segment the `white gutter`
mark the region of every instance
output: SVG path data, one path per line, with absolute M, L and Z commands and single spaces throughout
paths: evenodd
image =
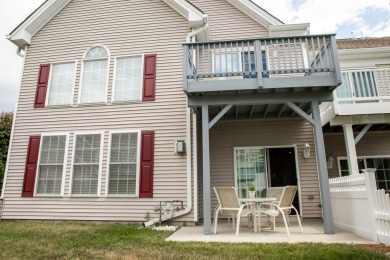
M 24 54 L 23 56 L 20 52 L 20 48 L 17 49 L 17 55 L 23 57 L 20 80 L 19 85 L 19 90 L 18 101 L 15 106 L 13 118 L 11 133 L 8 150 L 6 165 L 4 177 L 3 181 L 2 192 L 0 198 L 4 198 L 6 182 L 8 173 L 10 156 L 13 140 L 14 133 L 15 123 L 17 112 L 17 108 L 19 103 L 20 97 L 21 88 L 23 76 L 24 67 L 28 46 L 25 46 L 24 50 Z M 5 210 L 1 210 L 1 215 L 4 211 Z
M 186 209 L 174 212 L 172 217 L 161 217 L 161 221 L 165 221 L 171 219 L 185 215 L 191 212 L 192 208 L 192 178 L 191 180 L 192 174 L 192 163 L 191 165 L 192 157 L 192 147 L 191 136 L 192 132 L 191 125 L 191 111 L 187 103 L 186 114 L 186 122 L 187 144 L 187 202 Z M 194 155 L 194 200 L 197 204 L 197 164 L 197 159 L 197 155 L 196 151 L 197 151 L 196 137 L 194 137 L 195 152 Z M 208 22 L 205 25 L 189 33 L 186 38 L 186 42 L 191 42 L 192 38 L 197 34 L 203 31 L 208 29 Z M 147 227 L 152 225 L 160 221 L 160 218 L 157 218 L 143 223 L 142 226 Z M 195 203 L 194 212 L 194 221 L 198 221 L 197 210 L 198 212 L 197 206 Z M 195 118 L 193 127 L 196 128 L 196 118 Z

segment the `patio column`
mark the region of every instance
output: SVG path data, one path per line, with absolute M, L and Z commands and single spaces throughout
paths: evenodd
M 209 140 L 209 116 L 208 105 L 202 105 L 202 137 L 203 171 L 203 210 L 204 232 L 205 235 L 211 235 L 211 196 L 210 191 L 211 193 L 210 176 L 210 163 Z
M 316 157 L 318 166 L 321 197 L 322 203 L 322 207 L 324 226 L 324 230 L 325 234 L 334 234 L 333 216 L 332 212 L 331 203 L 329 183 L 329 179 L 328 174 L 326 162 L 325 148 L 323 134 L 322 130 L 320 110 L 318 101 L 312 101 L 311 104 L 312 108 L 312 112 L 314 123 L 314 136 L 316 148 Z
M 359 174 L 359 170 L 356 151 L 355 142 L 353 131 L 352 124 L 345 124 L 341 126 L 343 126 L 344 136 L 347 154 L 349 170 L 351 175 L 358 174 Z

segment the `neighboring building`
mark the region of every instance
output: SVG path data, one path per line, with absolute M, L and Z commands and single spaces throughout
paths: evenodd
M 324 218 L 325 233 L 334 233 L 319 103 L 333 100 L 332 92 L 341 82 L 334 35 L 308 36 L 309 24 L 286 25 L 249 0 L 152 0 L 148 1 L 94 0 L 48 0 L 10 34 L 9 39 L 17 45 L 25 61 L 3 193 L 4 205 L 1 217 L 5 219 L 96 220 L 141 222 L 148 211 L 153 219 L 159 215 L 152 210 L 162 201 L 182 200 L 185 208 L 174 213 L 175 220 L 193 224 L 203 219 L 205 233 L 210 234 L 211 211 L 217 204 L 210 187 L 218 185 L 236 185 L 241 197 L 246 197 L 248 184 L 255 184 L 258 196 L 266 187 L 296 184 L 301 186 L 296 201 L 302 218 Z
M 390 59 L 390 37 L 382 37 L 380 38 L 364 38 L 337 40 L 339 58 L 342 74 L 342 84 L 334 91 L 335 101 L 322 105 L 322 119 L 324 126 L 324 133 L 328 162 L 333 161 L 333 166 L 329 165 L 329 176 L 334 177 L 347 175 L 352 173 L 356 174 L 364 168 L 376 168 L 377 184 L 379 189 L 390 190 Z

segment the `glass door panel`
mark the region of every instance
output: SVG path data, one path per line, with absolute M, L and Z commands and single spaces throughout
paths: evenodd
M 265 156 L 265 148 L 236 148 L 235 150 L 236 170 L 235 168 L 236 183 L 236 187 L 240 198 L 249 198 L 248 188 L 250 184 L 254 185 L 256 193 L 256 197 L 261 197 L 262 193 L 267 187 L 266 161 Z

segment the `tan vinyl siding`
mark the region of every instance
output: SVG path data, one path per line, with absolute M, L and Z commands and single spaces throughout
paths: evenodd
M 212 40 L 219 40 L 240 39 L 245 38 L 268 37 L 269 35 L 268 29 L 256 22 L 248 16 L 236 8 L 225 0 L 188 0 L 193 4 L 209 16 L 211 36 L 212 36 Z
M 147 210 L 152 218 L 159 217 L 152 209 L 159 205 L 159 201 L 172 200 L 183 200 L 187 205 L 187 167 L 186 156 L 174 154 L 173 148 L 174 140 L 186 140 L 186 96 L 182 89 L 182 50 L 181 46 L 190 30 L 185 19 L 160 0 L 143 1 L 99 0 L 90 1 L 74 0 L 39 32 L 34 38 L 27 54 L 19 104 L 17 113 L 5 195 L 6 200 L 3 215 L 4 219 L 34 219 L 143 221 Z M 77 105 L 80 82 L 81 59 L 85 51 L 94 44 L 101 44 L 109 49 L 111 54 L 108 87 L 108 99 L 110 103 L 112 90 L 114 57 L 128 55 L 157 54 L 156 102 L 129 102 L 109 104 Z M 125 198 L 105 198 L 109 130 L 155 130 L 154 199 Z M 21 193 L 29 135 L 58 132 L 70 133 L 66 175 L 65 198 L 21 198 Z M 74 137 L 74 133 L 82 131 L 104 131 L 104 143 L 102 169 L 102 182 L 101 197 L 79 198 L 69 197 L 69 190 Z M 39 65 L 45 63 L 78 60 L 74 101 L 74 106 L 50 107 L 42 109 L 33 109 Z M 193 221 L 193 214 L 189 214 L 177 220 Z
M 374 72 L 379 96 L 390 96 L 390 69 L 385 69 L 387 70 L 378 70 Z
M 317 168 L 314 143 L 313 130 L 312 126 L 307 123 L 302 119 L 273 119 L 275 120 L 229 121 L 220 121 L 210 131 L 211 180 L 211 187 L 218 186 L 234 186 L 234 166 L 233 147 L 258 146 L 297 146 L 298 167 L 301 193 L 301 202 L 303 210 L 303 216 L 306 218 L 321 217 L 320 198 Z M 303 158 L 303 149 L 305 142 L 311 145 L 311 157 L 308 159 Z M 214 192 L 212 192 L 212 208 L 215 208 L 217 202 Z M 315 196 L 313 200 L 308 199 L 311 195 Z
M 363 137 L 358 143 L 356 147 L 357 156 L 390 156 L 390 137 L 388 132 L 367 132 Z M 329 177 L 339 177 L 339 171 L 337 163 L 337 157 L 347 157 L 346 149 L 345 144 L 344 137 L 343 133 L 334 133 L 332 134 L 326 134 L 324 135 L 326 154 L 327 157 L 332 156 L 335 160 L 332 169 L 328 169 L 329 173 Z

